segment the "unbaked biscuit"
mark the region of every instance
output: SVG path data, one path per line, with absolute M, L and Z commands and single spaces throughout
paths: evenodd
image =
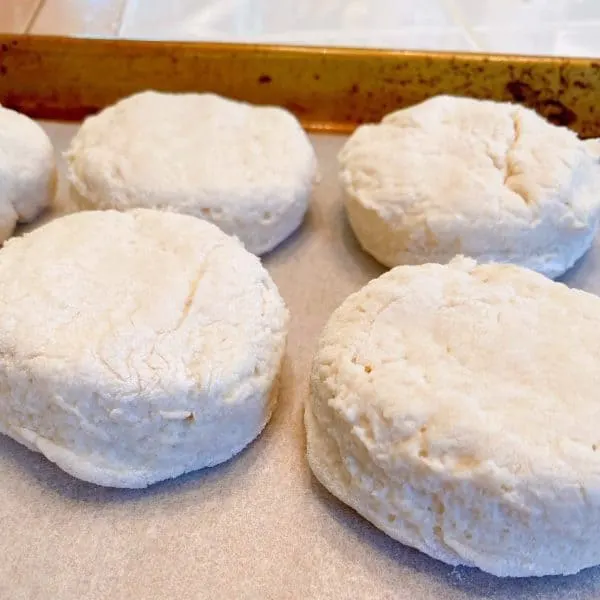
M 347 213 L 352 227 L 362 247 L 385 266 L 433 262 L 446 263 L 459 253 L 484 262 L 511 263 L 530 268 L 553 278 L 565 272 L 588 250 L 596 232 L 600 215 L 600 163 L 591 146 L 580 140 L 574 132 L 551 124 L 531 110 L 514 104 L 445 96 L 438 96 L 413 107 L 390 114 L 379 124 L 361 126 L 346 143 L 339 156 Z
M 0 244 L 12 235 L 18 223 L 27 223 L 32 221 L 42 213 L 52 202 L 56 188 L 56 171 L 54 151 L 50 140 L 42 128 L 31 119 L 15 111 L 0 106 Z
M 326 488 L 392 537 L 447 563 L 474 566 L 499 576 L 536 576 L 573 573 L 600 563 L 600 540 L 595 534 L 600 517 L 600 399 L 600 297 L 568 288 L 532 271 L 509 265 L 476 265 L 472 260 L 460 258 L 449 264 L 397 267 L 349 297 L 334 313 L 323 332 L 313 364 L 310 397 L 305 413 L 310 467 Z
M 247 252 L 239 242 L 205 221 L 173 213 L 139 209 L 128 212 L 106 211 L 79 212 L 56 220 L 23 237 L 11 239 L 0 253 L 0 303 L 2 307 L 0 335 L 0 431 L 44 455 L 73 476 L 104 486 L 139 487 L 228 460 L 256 437 L 268 421 L 276 401 L 276 386 L 287 333 L 288 313 L 273 281 L 255 256 Z
M 309 139 L 294 116 L 282 108 L 257 106 L 230 100 L 211 94 L 178 94 L 143 92 L 124 99 L 85 121 L 74 138 L 66 155 L 73 204 L 81 209 L 127 209 L 139 207 L 175 211 L 208 220 L 229 234 L 237 236 L 249 251 L 261 255 L 273 249 L 299 227 L 304 218 L 316 173 L 316 157 Z

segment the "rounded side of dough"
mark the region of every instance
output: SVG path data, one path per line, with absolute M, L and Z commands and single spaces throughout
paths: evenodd
M 477 265 L 471 259 L 457 258 L 448 265 L 398 266 L 351 296 L 334 312 L 321 337 L 312 368 L 310 397 L 305 410 L 308 460 L 314 473 L 324 486 L 391 537 L 447 563 L 475 566 L 494 575 L 519 577 L 574 573 L 600 563 L 600 543 L 595 533 L 600 516 L 600 440 L 598 435 L 600 370 L 600 298 L 551 281 L 531 271 L 508 265 Z
M 238 237 L 249 251 L 261 255 L 273 249 L 295 231 L 304 219 L 317 170 L 316 156 L 308 137 L 292 114 L 282 108 L 258 106 L 230 100 L 211 94 L 174 94 L 149 91 L 128 97 L 85 120 L 72 142 L 66 156 L 73 203 L 81 209 L 109 209 L 152 208 L 183 213 L 212 222 L 228 234 Z
M 18 223 L 28 223 L 38 217 L 51 203 L 55 195 L 57 179 L 54 151 L 50 140 L 44 131 L 35 121 L 20 113 L 0 106 L 0 244 L 12 235 Z
M 56 220 L 24 236 L 10 240 L 0 254 L 0 299 L 3 309 L 0 332 L 0 431 L 43 454 L 73 476 L 104 486 L 139 487 L 225 461 L 249 444 L 263 429 L 275 407 L 277 383 L 287 335 L 288 313 L 275 285 L 257 257 L 247 252 L 239 242 L 205 221 L 173 213 L 138 209 L 126 212 L 110 211 L 79 212 Z
M 600 214 L 600 160 L 590 144 L 580 140 L 574 132 L 551 124 L 531 110 L 512 104 L 444 96 L 438 96 L 413 107 L 390 114 L 378 124 L 360 126 L 339 154 L 341 178 L 349 221 L 362 247 L 388 268 L 403 264 L 446 263 L 457 255 L 465 255 L 482 262 L 510 263 L 526 267 L 554 278 L 568 270 L 589 248 L 596 233 Z

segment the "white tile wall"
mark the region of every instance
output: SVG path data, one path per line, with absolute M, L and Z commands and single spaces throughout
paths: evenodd
M 600 0 L 0 0 L 0 31 L 86 36 L 117 36 L 139 39 L 203 40 L 373 47 L 480 51 L 600 57 Z
M 455 12 L 459 14 L 466 25 L 473 26 L 512 26 L 521 24 L 542 25 L 549 23 L 560 23 L 566 16 L 571 4 L 579 3 L 580 0 L 448 0 L 446 4 L 454 8 Z
M 600 57 L 600 19 L 595 23 L 591 22 L 587 23 L 576 24 L 560 29 L 557 34 L 554 51 L 557 55 L 570 56 L 579 56 L 584 55 Z
M 42 0 L 0 0 L 0 30 L 11 32 L 18 32 L 25 31 L 32 22 Z
M 285 41 L 287 36 L 301 41 L 306 35 L 313 43 L 318 40 L 320 31 L 326 36 L 348 33 L 349 37 L 356 33 L 367 34 L 383 30 L 412 27 L 440 29 L 453 26 L 452 17 L 437 0 L 205 0 L 171 0 L 167 3 L 155 3 L 151 5 L 145 0 L 130 0 L 125 12 L 121 32 L 122 36 L 162 39 L 167 35 L 179 39 L 198 39 L 218 33 L 227 39 L 241 39 L 255 40 L 266 36 Z
M 556 46 L 558 32 L 555 28 L 546 26 L 514 26 L 510 25 L 505 27 L 483 26 L 474 27 L 471 32 L 477 46 L 486 52 L 517 54 L 533 54 L 552 55 Z
M 45 0 L 29 32 L 35 34 L 50 34 L 88 36 L 113 36 L 118 33 L 126 0 Z
M 322 45 L 340 47 L 394 49 L 461 51 L 476 51 L 477 47 L 463 29 L 456 27 L 400 27 L 392 30 L 374 30 L 370 31 L 352 30 L 339 31 L 335 30 L 303 31 L 283 32 L 261 36 L 256 40 L 265 43 L 271 43 L 293 45 Z

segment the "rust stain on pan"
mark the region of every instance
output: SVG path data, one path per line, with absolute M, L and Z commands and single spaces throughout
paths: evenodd
M 434 95 L 449 94 L 520 102 L 535 109 L 554 122 L 571 127 L 586 137 L 600 136 L 600 122 L 596 114 L 596 106 L 600 106 L 600 63 L 592 59 L 576 59 L 463 54 L 217 44 L 78 39 L 54 37 L 0 35 L 0 102 L 38 118 L 77 120 L 131 93 L 150 88 L 168 91 L 209 91 L 255 103 L 283 105 L 296 113 L 308 129 L 324 131 L 349 131 L 359 123 L 377 121 L 387 112 L 416 103 Z

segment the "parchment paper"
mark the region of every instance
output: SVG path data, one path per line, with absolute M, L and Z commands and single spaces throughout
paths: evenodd
M 245 451 L 228 463 L 139 491 L 104 489 L 70 478 L 44 458 L 0 435 L 0 600 L 199 600 L 336 599 L 460 600 L 487 598 L 510 600 L 600 599 L 600 569 L 591 569 L 572 577 L 501 580 L 469 568 L 451 568 L 392 540 L 328 494 L 311 475 L 306 463 L 302 408 L 307 392 L 307 377 L 316 339 L 331 312 L 351 293 L 384 270 L 360 250 L 344 218 L 336 175 L 335 156 L 343 138 L 314 136 L 323 178 L 315 193 L 304 228 L 264 260 L 293 314 L 278 410 L 262 436 Z M 600 294 L 600 251 L 597 246 L 567 278 L 569 283 Z M 59 151 L 65 148 L 75 128 L 69 125 L 45 124 Z

